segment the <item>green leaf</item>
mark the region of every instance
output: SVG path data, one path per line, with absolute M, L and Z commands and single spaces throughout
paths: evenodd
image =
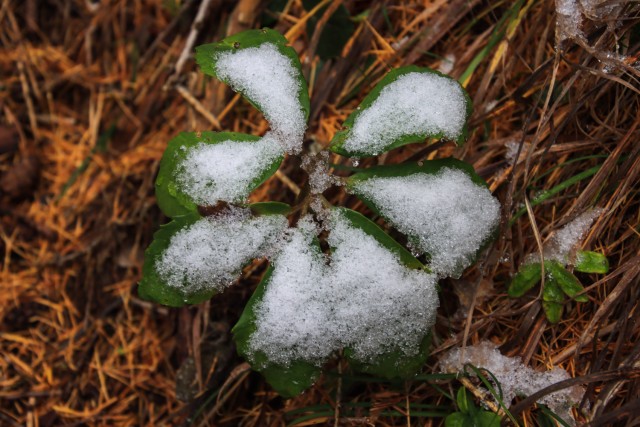
M 376 101 L 385 87 L 394 82 L 403 75 L 416 72 L 420 73 L 433 74 L 455 80 L 437 71 L 412 65 L 394 69 L 387 74 L 372 90 L 364 99 L 358 108 L 351 113 L 343 125 L 345 129 L 337 132 L 331 142 L 329 149 L 334 152 L 341 155 L 351 157 L 368 157 L 372 154 L 361 152 L 346 150 L 343 146 L 350 135 L 350 131 L 359 116 Z M 439 139 L 443 137 L 443 133 L 431 133 L 426 131 L 421 133 L 415 134 L 404 135 L 394 141 L 383 148 L 382 151 L 388 151 L 395 148 L 412 143 L 422 142 L 429 138 Z M 472 113 L 472 103 L 466 91 L 460 86 L 465 98 L 466 104 L 466 114 L 465 123 Z M 467 126 L 466 125 L 456 139 L 456 144 L 461 144 L 467 139 Z
M 258 47 L 265 43 L 273 43 L 281 53 L 290 59 L 293 66 L 299 71 L 298 78 L 300 85 L 300 89 L 298 93 L 298 97 L 301 107 L 305 113 L 305 120 L 308 120 L 310 109 L 310 104 L 308 92 L 307 83 L 302 74 L 301 70 L 301 66 L 298 55 L 293 48 L 287 46 L 287 39 L 277 31 L 268 28 L 245 31 L 226 38 L 219 42 L 215 43 L 207 44 L 196 47 L 195 60 L 205 74 L 215 77 L 229 85 L 229 82 L 218 77 L 216 70 L 216 58 L 220 53 L 236 51 L 249 48 Z M 256 101 L 252 99 L 243 93 L 243 97 L 260 111 L 264 112 L 263 106 L 258 105 Z
M 428 357 L 431 338 L 429 333 L 421 341 L 418 353 L 410 357 L 399 350 L 388 352 L 377 357 L 375 361 L 365 363 L 355 358 L 353 350 L 349 348 L 344 349 L 344 355 L 354 371 L 368 374 L 387 379 L 408 379 L 414 376 L 424 365 Z M 357 228 L 376 239 L 382 246 L 398 256 L 401 262 L 410 269 L 425 269 L 425 266 L 408 251 L 386 233 L 376 224 L 358 212 L 345 208 L 334 208 L 340 211 L 344 218 L 348 220 L 352 226 Z
M 544 285 L 542 306 L 547 318 L 550 323 L 554 324 L 559 322 L 561 318 L 563 310 L 563 305 L 564 297 L 562 289 L 554 277 L 547 277 Z M 545 268 L 547 267 L 547 263 L 545 263 Z
M 471 396 L 463 386 L 457 390 L 456 401 L 460 412 L 467 414 L 474 412 L 476 409 Z
M 607 257 L 603 254 L 591 251 L 577 251 L 576 257 L 575 270 L 584 273 L 591 273 L 606 274 L 609 270 L 609 263 Z
M 340 5 L 327 21 L 322 29 L 316 50 L 316 54 L 324 61 L 340 55 L 342 50 L 353 34 L 355 30 L 355 26 L 350 16 L 348 11 L 344 5 Z M 325 13 L 327 7 L 323 7 L 314 14 L 307 22 L 307 31 L 309 39 L 312 38 L 319 21 Z M 321 2 L 318 0 L 303 0 L 303 6 L 306 10 L 310 10 Z
M 406 266 L 413 269 L 425 269 L 425 266 L 419 261 L 403 246 L 397 242 L 385 232 L 376 224 L 358 212 L 346 208 L 336 207 L 347 220 L 355 227 L 362 230 L 367 234 L 373 237 L 383 246 L 399 257 L 401 262 Z
M 550 301 L 543 301 L 542 303 L 543 309 L 547 318 L 550 323 L 555 324 L 559 322 L 561 318 L 563 310 L 564 304 Z
M 376 177 L 403 177 L 418 173 L 423 173 L 435 175 L 445 168 L 450 168 L 459 170 L 467 174 L 475 184 L 488 188 L 487 183 L 478 175 L 470 164 L 450 157 L 442 159 L 429 160 L 419 163 L 415 162 L 392 165 L 375 166 L 363 170 L 347 178 L 347 189 L 354 191 L 353 186 L 355 183 Z M 376 209 L 373 205 L 369 208 Z
M 388 379 L 408 379 L 415 375 L 425 364 L 429 355 L 429 347 L 431 343 L 431 335 L 427 334 L 422 340 L 417 354 L 409 357 L 400 350 L 387 352 L 377 357 L 375 361 L 366 363 L 356 359 L 353 350 L 347 347 L 344 351 L 344 355 L 354 371 L 368 374 Z M 350 222 L 352 226 L 360 229 L 375 239 L 383 246 L 397 255 L 401 262 L 409 268 L 418 269 L 425 269 L 425 266 L 400 244 L 394 240 L 375 223 L 358 212 L 345 208 L 335 208 Z
M 456 412 L 449 415 L 445 418 L 445 427 L 474 427 L 473 423 L 471 419 L 468 415 L 461 412 Z
M 544 287 L 543 292 L 543 299 L 544 301 L 561 303 L 564 302 L 564 295 L 562 289 L 557 281 L 557 277 L 553 276 L 546 275 Z M 545 263 L 545 268 L 547 267 L 547 263 Z
M 138 292 L 141 298 L 159 303 L 167 306 L 178 307 L 188 304 L 197 304 L 211 298 L 216 292 L 212 290 L 203 290 L 193 293 L 187 293 L 183 290 L 167 285 L 157 272 L 156 265 L 160 260 L 162 255 L 169 245 L 171 239 L 176 233 L 185 228 L 190 226 L 202 218 L 195 211 L 184 216 L 176 218 L 169 223 L 162 226 L 154 235 L 154 240 L 145 252 L 145 256 L 143 268 L 143 276 L 138 288 Z
M 275 215 L 277 214 L 286 216 L 291 212 L 291 208 L 288 204 L 279 202 L 256 202 L 258 203 L 253 203 L 248 206 L 254 215 Z
M 580 292 L 584 291 L 584 287 L 580 283 L 577 277 L 567 270 L 557 261 L 549 261 L 545 263 L 545 267 L 547 278 L 550 281 L 556 282 L 565 294 L 570 297 L 579 302 L 588 302 L 588 296 L 584 295 L 575 296 Z
M 479 427 L 500 427 L 501 418 L 496 413 L 488 411 L 480 411 L 473 416 L 474 426 Z
M 251 144 L 261 140 L 256 136 L 231 132 L 218 132 L 205 131 L 201 132 L 183 132 L 179 134 L 170 141 L 163 155 L 155 185 L 157 201 L 162 211 L 169 217 L 176 217 L 197 211 L 197 206 L 194 200 L 182 190 L 176 180 L 177 175 L 180 171 L 180 164 L 186 157 L 191 149 L 201 143 L 214 145 L 226 141 Z M 277 171 L 284 157 L 278 157 L 255 177 L 247 190 L 247 195 Z
M 540 263 L 533 263 L 527 264 L 521 266 L 517 274 L 513 278 L 508 289 L 508 295 L 513 298 L 520 297 L 522 296 L 537 284 L 541 279 L 542 269 Z
M 429 332 L 422 340 L 419 346 L 419 350 L 417 354 L 413 356 L 408 356 L 399 350 L 385 353 L 377 357 L 375 361 L 371 362 L 363 362 L 355 358 L 353 350 L 350 348 L 344 348 L 344 357 L 348 360 L 351 367 L 355 372 L 364 373 L 385 379 L 394 380 L 398 379 L 407 380 L 415 376 L 423 367 L 428 359 L 431 342 L 431 335 Z
M 286 398 L 293 397 L 301 393 L 312 385 L 321 372 L 320 368 L 310 363 L 302 361 L 294 361 L 288 366 L 278 365 L 269 361 L 264 353 L 252 351 L 249 344 L 251 337 L 256 330 L 256 309 L 263 296 L 274 268 L 270 266 L 265 273 L 259 285 L 247 304 L 239 320 L 232 330 L 238 353 L 251 363 L 253 369 L 261 373 L 269 384 L 282 396 Z

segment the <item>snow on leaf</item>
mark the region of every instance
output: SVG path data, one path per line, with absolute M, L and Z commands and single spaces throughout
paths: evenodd
M 236 52 L 227 52 L 219 54 L 217 58 L 216 72 L 221 79 L 229 82 L 234 89 L 244 93 L 258 104 L 275 131 L 291 138 L 291 142 L 297 144 L 287 147 L 291 151 L 296 150 L 306 126 L 304 113 L 296 95 L 300 89 L 297 77 L 297 70 L 290 64 L 290 60 L 279 52 L 276 46 L 270 43 L 266 43 L 259 47 L 246 49 Z
M 414 251 L 430 254 L 430 270 L 444 276 L 457 276 L 474 260 L 476 253 L 491 236 L 499 221 L 500 205 L 485 186 L 478 185 L 469 175 L 461 170 L 443 166 L 433 171 L 418 172 L 403 176 L 374 176 L 370 178 L 352 181 L 349 189 L 377 210 L 393 225 L 400 231 L 410 237 Z
M 213 206 L 220 200 L 228 202 L 244 202 L 249 193 L 275 172 L 281 163 L 283 153 L 278 143 L 268 134 L 261 138 L 251 135 L 229 132 L 205 132 L 182 132 L 170 141 L 161 161 L 159 173 L 155 184 L 158 203 L 162 210 L 167 216 L 175 217 L 195 211 L 198 205 Z
M 257 328 L 250 341 L 250 347 L 254 353 L 259 352 L 266 355 L 269 361 L 283 365 L 299 360 L 320 364 L 333 352 L 345 347 L 351 348 L 356 359 L 363 361 L 374 361 L 376 357 L 392 350 L 399 350 L 407 356 L 418 354 L 422 340 L 433 323 L 438 302 L 435 285 L 436 277 L 422 271 L 406 268 L 398 256 L 386 248 L 375 238 L 357 227 L 342 214 L 336 211 L 331 216 L 328 242 L 332 248 L 330 264 L 314 242 L 315 228 L 309 217 L 303 218 L 296 229 L 291 229 L 287 241 L 273 260 L 274 268 L 262 299 L 256 306 Z
M 178 289 L 188 294 L 197 292 L 203 289 L 221 291 L 239 276 L 243 266 L 253 259 L 264 256 L 268 248 L 287 226 L 286 218 L 279 215 L 270 215 L 251 217 L 248 209 L 236 208 L 220 216 L 203 218 L 175 233 L 171 238 L 168 245 L 154 266 L 158 275 L 167 286 Z
M 269 177 L 279 165 L 282 159 L 283 152 L 277 141 L 269 133 L 256 142 L 244 142 L 228 140 L 215 144 L 200 143 L 187 152 L 185 157 L 178 166 L 176 173 L 176 181 L 182 191 L 191 197 L 198 205 L 214 206 L 219 200 L 231 202 L 241 202 L 245 200 L 250 192 L 255 186 L 255 182 L 268 171 Z
M 287 152 L 296 153 L 300 151 L 309 111 L 309 100 L 306 82 L 302 76 L 300 63 L 296 53 L 292 48 L 286 46 L 287 40 L 274 30 L 264 29 L 262 30 L 251 30 L 226 38 L 220 42 L 201 46 L 196 49 L 196 59 L 202 70 L 207 74 L 212 75 L 230 85 L 233 90 L 241 93 L 264 114 L 272 129 L 274 135 Z
M 364 100 L 361 105 L 347 120 L 344 125 L 347 129 L 337 133 L 332 142 L 331 149 L 340 154 L 351 156 L 371 156 L 408 143 L 424 141 L 426 137 L 446 138 L 460 142 L 464 140 L 466 133 L 466 121 L 471 111 L 471 102 L 463 89 L 458 82 L 433 70 L 411 66 L 391 71 L 373 90 Z

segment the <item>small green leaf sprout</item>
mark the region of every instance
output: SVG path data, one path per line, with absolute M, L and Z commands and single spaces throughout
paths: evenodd
M 599 209 L 594 209 L 579 216 L 556 233 L 543 248 L 544 270 L 545 278 L 542 293 L 542 306 L 549 322 L 557 323 L 561 320 L 565 302 L 567 297 L 577 302 L 588 302 L 588 297 L 584 292 L 584 288 L 577 277 L 564 266 L 572 265 L 575 271 L 586 273 L 598 273 L 603 274 L 608 272 L 609 264 L 607 258 L 602 254 L 590 251 L 575 250 L 588 230 L 593 220 L 603 212 Z M 521 297 L 541 281 L 543 268 L 539 256 L 533 254 L 527 257 L 517 273 L 513 278 L 508 289 L 508 295 L 514 298 Z

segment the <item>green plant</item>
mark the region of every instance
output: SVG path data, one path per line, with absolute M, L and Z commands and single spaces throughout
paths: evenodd
M 147 249 L 139 292 L 142 297 L 170 306 L 197 304 L 224 290 L 253 259 L 267 257 L 271 263 L 233 330 L 238 351 L 284 397 L 298 394 L 314 382 L 327 358 L 340 350 L 355 371 L 387 378 L 406 378 L 415 374 L 423 365 L 428 354 L 429 334 L 438 304 L 436 285 L 441 277 L 459 276 L 496 232 L 500 206 L 471 166 L 453 158 L 359 169 L 348 178 L 330 175 L 327 151 L 314 156 L 303 150 L 303 139 L 310 106 L 307 88 L 296 52 L 286 45 L 286 39 L 271 29 L 247 31 L 196 49 L 196 59 L 202 71 L 226 83 L 262 112 L 272 128 L 262 137 L 228 132 L 182 133 L 168 143 L 155 184 L 159 207 L 172 221 L 160 229 Z M 330 144 L 330 151 L 355 159 L 379 154 L 403 145 L 443 137 L 463 143 L 472 103 L 458 82 L 429 69 L 410 66 L 390 71 L 350 116 Z M 276 202 L 246 203 L 247 196 L 277 170 L 285 155 L 298 156 L 310 177 L 295 207 Z M 407 237 L 411 252 L 363 215 L 347 208 L 331 206 L 321 193 L 332 185 L 342 185 Z M 330 256 L 321 250 L 319 235 L 326 235 Z M 424 255 L 428 263 L 417 260 Z
M 463 386 L 458 391 L 456 397 L 456 401 L 459 411 L 448 415 L 445 420 L 445 427 L 500 427 L 500 419 L 499 415 L 493 412 L 480 409 L 475 405 L 471 396 Z
M 588 302 L 588 297 L 584 293 L 584 288 L 577 277 L 564 266 L 572 265 L 575 271 L 586 273 L 596 273 L 603 274 L 608 272 L 609 264 L 605 255 L 596 252 L 578 250 L 572 258 L 571 254 L 586 232 L 594 217 L 600 214 L 600 210 L 596 209 L 577 218 L 556 233 L 543 250 L 543 263 L 538 256 L 529 256 L 512 280 L 508 289 L 508 295 L 513 298 L 521 297 L 541 281 L 544 272 L 544 284 L 542 290 L 542 307 L 549 322 L 558 323 L 561 319 L 564 307 L 566 296 L 577 302 Z

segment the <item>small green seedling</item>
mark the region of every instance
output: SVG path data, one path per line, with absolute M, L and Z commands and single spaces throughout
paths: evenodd
M 243 268 L 256 259 L 268 258 L 269 266 L 232 332 L 239 353 L 283 396 L 294 396 L 312 385 L 328 358 L 341 352 L 355 371 L 396 379 L 412 377 L 425 363 L 438 304 L 437 283 L 440 278 L 459 276 L 491 239 L 498 225 L 500 205 L 470 165 L 452 158 L 358 169 L 349 177 L 330 175 L 327 152 L 310 155 L 303 142 L 310 111 L 309 95 L 297 55 L 280 33 L 268 29 L 247 31 L 196 49 L 196 60 L 203 72 L 224 82 L 262 112 L 271 129 L 262 137 L 230 132 L 183 132 L 170 141 L 162 159 L 156 183 L 157 204 L 172 221 L 161 227 L 147 251 L 139 293 L 144 298 L 174 307 L 200 303 L 225 290 L 242 275 Z M 410 66 L 391 70 L 348 118 L 327 149 L 352 160 L 380 154 L 403 145 L 441 138 L 463 143 L 471 107 L 470 99 L 458 82 L 431 69 Z M 296 156 L 310 177 L 295 206 L 276 202 L 248 203 L 249 194 L 277 171 L 285 156 Z M 342 185 L 408 238 L 409 249 L 397 242 L 371 220 L 353 210 L 329 204 L 321 193 L 334 185 Z M 329 251 L 321 250 L 320 236 L 326 241 Z M 427 265 L 418 260 L 418 255 L 430 260 Z
M 453 348 L 441 357 L 439 363 L 442 370 L 449 373 L 455 372 L 472 377 L 478 378 L 482 384 L 479 389 L 483 396 L 483 401 L 489 403 L 494 411 L 498 412 L 500 416 L 510 421 L 510 425 L 520 425 L 509 408 L 516 396 L 524 397 L 529 396 L 548 386 L 572 378 L 568 372 L 558 367 L 542 372 L 525 365 L 519 357 L 511 357 L 503 355 L 496 344 L 489 341 L 482 341 L 474 345 Z M 584 395 L 584 390 L 579 384 L 541 396 L 537 401 L 540 406 L 547 405 L 549 413 L 555 413 L 559 419 L 569 421 L 573 420 L 572 408 L 580 403 Z M 461 409 L 465 406 L 459 402 L 462 398 L 459 391 L 458 398 L 458 404 Z M 454 418 L 462 419 L 459 414 Z
M 501 419 L 499 415 L 493 412 L 484 410 L 476 406 L 470 393 L 463 387 L 457 391 L 456 401 L 459 411 L 448 415 L 445 420 L 445 427 L 499 427 Z
M 542 293 L 542 305 L 547 319 L 552 323 L 558 323 L 561 319 L 567 297 L 577 302 L 588 302 L 588 297 L 584 293 L 584 288 L 577 277 L 564 266 L 573 263 L 574 270 L 579 272 L 604 274 L 608 272 L 609 266 L 607 258 L 602 254 L 590 251 L 577 251 L 573 260 L 570 256 L 571 252 L 580 241 L 594 218 L 599 214 L 601 210 L 595 210 L 586 213 L 567 225 L 557 233 L 544 248 L 544 270 L 545 278 Z M 521 297 L 541 281 L 543 272 L 542 263 L 534 258 L 525 262 L 513 278 L 508 289 L 508 295 L 513 298 Z

